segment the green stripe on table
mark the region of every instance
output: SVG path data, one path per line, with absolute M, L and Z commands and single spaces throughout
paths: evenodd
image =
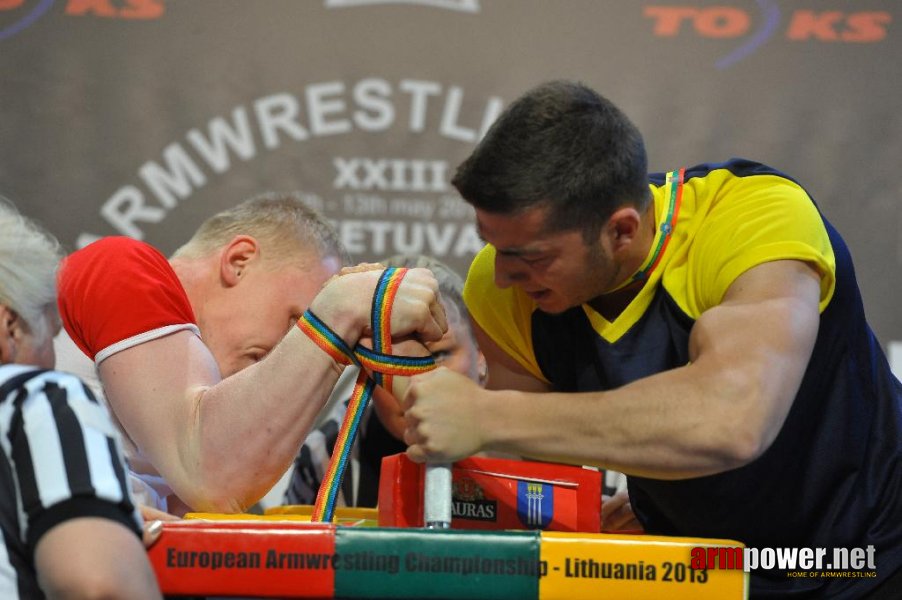
M 500 532 L 448 531 L 384 528 L 338 528 L 336 533 L 335 598 L 411 598 L 432 599 L 445 598 L 466 599 L 481 598 L 527 600 L 538 599 L 539 559 L 540 536 L 537 532 Z

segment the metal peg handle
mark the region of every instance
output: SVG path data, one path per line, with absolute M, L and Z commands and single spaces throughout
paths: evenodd
M 424 521 L 426 529 L 447 529 L 451 527 L 452 509 L 452 484 L 451 465 L 444 463 L 427 464 L 425 470 L 424 499 Z

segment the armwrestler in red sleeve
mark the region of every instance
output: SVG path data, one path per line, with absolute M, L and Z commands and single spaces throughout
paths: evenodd
M 130 465 L 148 480 L 158 477 L 164 484 L 159 507 L 177 513 L 187 510 L 241 512 L 263 496 L 287 469 L 342 369 L 294 325 L 308 307 L 351 346 L 368 331 L 370 302 L 381 270 L 366 270 L 335 277 L 346 256 L 332 227 L 320 215 L 289 194 L 268 194 L 251 199 L 208 220 L 168 261 L 150 245 L 127 238 L 106 238 L 70 255 L 60 273 L 59 303 L 65 329 L 79 347 L 94 361 L 112 411 L 136 449 Z M 439 340 L 446 326 L 433 275 L 426 269 L 411 269 L 401 286 L 392 317 L 392 334 L 416 334 L 424 340 Z

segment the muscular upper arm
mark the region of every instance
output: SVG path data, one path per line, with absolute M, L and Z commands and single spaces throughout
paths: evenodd
M 503 351 L 475 321 L 471 320 L 471 325 L 480 349 L 485 356 L 488 368 L 488 376 L 486 388 L 497 390 L 505 389 L 529 392 L 546 392 L 551 390 L 550 385 L 531 374 L 512 357 Z
M 809 263 L 793 260 L 781 260 L 761 264 L 740 275 L 728 289 L 721 304 L 703 313 L 697 321 L 690 335 L 690 356 L 694 376 L 711 379 L 725 396 L 736 398 L 742 411 L 737 417 L 746 420 L 749 430 L 758 433 L 760 450 L 768 447 L 782 427 L 805 373 L 817 335 L 819 323 L 820 275 Z
M 217 364 L 208 349 L 198 337 L 189 331 L 179 331 L 170 335 L 152 340 L 116 353 L 99 364 L 99 373 L 109 404 L 131 439 L 178 494 L 189 478 L 183 466 L 192 462 L 194 449 L 188 446 L 198 438 L 186 434 L 186 430 L 196 426 L 196 412 L 201 393 L 221 380 Z

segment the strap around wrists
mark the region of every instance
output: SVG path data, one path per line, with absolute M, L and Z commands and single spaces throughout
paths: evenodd
M 341 364 L 360 364 L 353 352 L 341 337 L 337 334 L 309 309 L 297 321 L 297 326 L 315 343 L 336 361 Z

